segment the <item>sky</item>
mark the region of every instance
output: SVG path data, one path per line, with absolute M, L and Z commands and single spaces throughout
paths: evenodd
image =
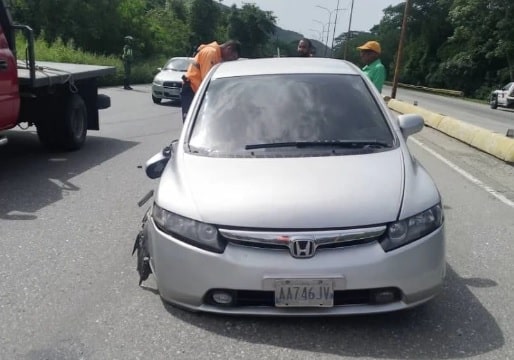
M 329 36 L 329 43 L 332 41 L 336 12 L 338 0 L 224 0 L 223 4 L 229 6 L 236 4 L 240 9 L 244 3 L 253 3 L 262 10 L 273 12 L 277 19 L 277 25 L 286 30 L 291 30 L 302 34 L 306 37 L 319 40 L 323 32 L 323 42 L 326 42 L 327 30 L 328 30 L 329 16 L 331 21 Z M 395 5 L 405 0 L 354 0 L 351 28 L 351 30 L 368 31 L 375 25 L 379 23 L 383 15 L 383 10 L 390 5 Z M 348 31 L 351 4 L 352 0 L 339 0 L 339 8 L 344 10 L 337 11 L 336 37 L 343 32 Z M 325 7 L 324 9 L 317 6 Z

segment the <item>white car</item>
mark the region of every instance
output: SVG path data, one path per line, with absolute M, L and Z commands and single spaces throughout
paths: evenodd
M 183 57 L 176 57 L 169 59 L 163 68 L 158 68 L 159 72 L 153 79 L 152 88 L 152 99 L 155 104 L 160 104 L 163 99 L 168 99 L 176 102 L 180 102 L 180 93 L 182 86 L 182 77 L 185 73 L 189 65 L 193 62 L 193 58 Z
M 495 90 L 491 93 L 490 102 L 490 107 L 495 110 L 498 106 L 508 108 L 514 108 L 514 82 L 510 82 L 501 89 Z
M 141 283 L 154 273 L 160 296 L 166 301 L 189 310 L 239 315 L 322 316 L 387 312 L 413 307 L 432 299 L 442 288 L 446 265 L 443 209 L 440 194 L 430 176 L 409 152 L 405 138 L 423 129 L 424 121 L 419 115 L 402 115 L 397 118 L 390 112 L 372 83 L 355 65 L 341 60 L 322 58 L 272 58 L 225 62 L 214 67 L 203 81 L 188 112 L 180 138 L 147 162 L 146 173 L 152 179 L 161 178 L 135 246 Z

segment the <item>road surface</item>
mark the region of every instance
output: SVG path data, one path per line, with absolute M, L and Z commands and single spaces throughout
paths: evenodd
M 70 153 L 53 153 L 42 150 L 34 132 L 10 131 L 10 144 L 0 150 L 0 359 L 99 359 L 453 359 L 458 358 L 503 359 L 514 358 L 514 300 L 513 263 L 514 206 L 514 168 L 428 128 L 408 142 L 412 152 L 434 177 L 443 195 L 447 228 L 447 278 L 443 293 L 432 302 L 410 311 L 382 315 L 324 319 L 240 318 L 189 313 L 165 304 L 160 299 L 152 277 L 140 288 L 131 251 L 145 208 L 138 208 L 136 202 L 156 185 L 156 181 L 146 178 L 141 167 L 146 160 L 178 136 L 182 126 L 179 107 L 152 104 L 150 86 L 135 86 L 134 92 L 113 88 L 104 91 L 112 97 L 112 108 L 102 111 L 101 132 L 90 132 L 84 150 Z

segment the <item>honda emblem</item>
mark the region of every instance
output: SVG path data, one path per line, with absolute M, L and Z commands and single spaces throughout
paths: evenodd
M 315 252 L 316 248 L 314 240 L 310 239 L 293 239 L 290 243 L 290 251 L 292 256 L 296 258 L 309 258 L 313 256 Z

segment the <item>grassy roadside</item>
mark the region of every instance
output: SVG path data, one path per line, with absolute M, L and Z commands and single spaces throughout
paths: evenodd
M 98 78 L 99 86 L 103 87 L 108 86 L 119 86 L 123 84 L 123 64 L 121 58 L 113 55 L 104 55 L 85 52 L 80 49 L 76 48 L 72 42 L 65 43 L 59 39 L 55 42 L 50 44 L 43 40 L 37 39 L 35 43 L 35 53 L 36 61 L 46 61 L 93 65 L 108 66 L 112 66 L 117 69 L 116 74 L 109 76 Z M 150 59 L 135 59 L 132 68 L 131 80 L 132 84 L 137 84 L 150 83 L 157 72 L 157 67 L 162 67 L 166 60 L 163 56 Z M 17 51 L 20 60 L 23 59 L 27 45 L 26 39 L 21 35 L 16 38 Z

